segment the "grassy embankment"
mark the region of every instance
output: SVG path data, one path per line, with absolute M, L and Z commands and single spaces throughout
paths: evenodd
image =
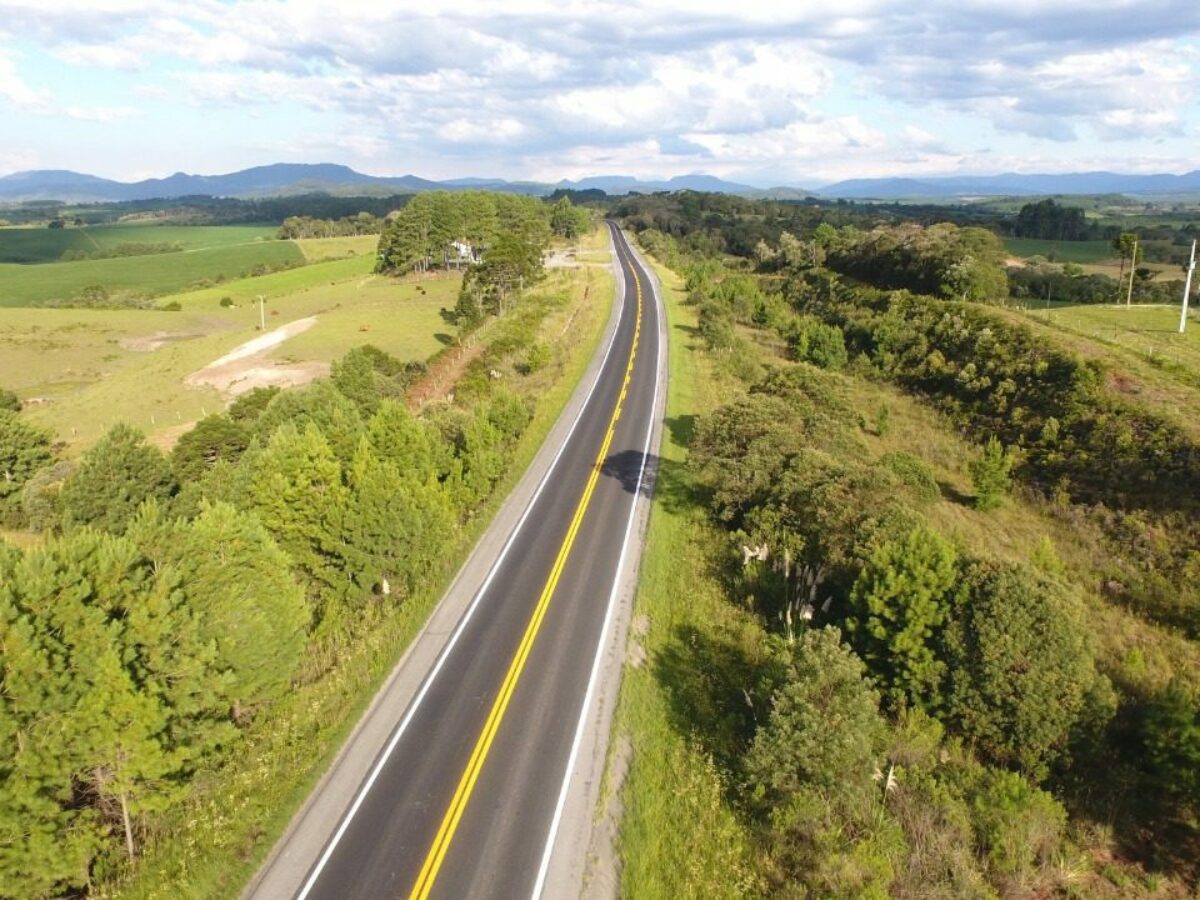
M 1001 311 L 1009 317 L 1026 323 L 1038 333 L 1087 358 L 1103 360 L 1110 370 L 1109 383 L 1114 390 L 1171 419 L 1200 438 L 1200 418 L 1193 413 L 1200 401 L 1200 319 L 1192 316 L 1185 334 L 1178 334 L 1179 306 L 1134 306 L 1050 304 L 1050 308 L 1034 303 L 1025 311 Z
M 537 337 L 551 348 L 551 363 L 527 377 L 516 373 L 517 357 L 502 364 L 503 384 L 536 402 L 535 414 L 513 453 L 509 469 L 489 501 L 446 551 L 442 574 L 399 610 L 376 623 L 351 645 L 323 650 L 337 654 L 338 666 L 328 677 L 298 687 L 248 732 L 236 758 L 197 783 L 191 797 L 148 835 L 146 851 L 137 872 L 127 880 L 99 888 L 97 896 L 222 898 L 235 895 L 264 859 L 294 813 L 317 782 L 400 655 L 419 630 L 467 554 L 538 451 L 597 348 L 612 307 L 613 281 L 606 268 L 590 266 L 576 269 L 555 269 L 521 303 L 527 307 L 536 303 L 544 311 Z M 513 316 L 487 324 L 476 337 L 481 343 L 501 340 Z M 596 253 L 608 243 L 603 228 L 582 242 L 587 252 Z
M 740 699 L 717 691 L 696 647 L 731 647 L 750 660 L 759 657 L 764 634 L 756 618 L 724 595 L 714 560 L 718 540 L 693 489 L 684 461 L 695 418 L 730 400 L 742 387 L 699 342 L 693 308 L 684 305 L 681 279 L 659 266 L 670 318 L 670 387 L 659 481 L 642 568 L 631 648 L 614 735 L 614 754 L 632 753 L 621 794 L 624 813 L 620 833 L 623 896 L 646 898 L 753 896 L 761 891 L 753 828 L 738 811 L 739 788 L 701 748 L 696 712 L 715 722 Z M 981 512 L 969 504 L 972 488 L 968 465 L 975 452 L 939 414 L 890 386 L 851 377 L 841 377 L 854 407 L 868 421 L 882 405 L 888 407 L 890 426 L 883 435 L 865 427 L 858 434 L 872 457 L 899 450 L 916 455 L 932 469 L 944 496 L 925 510 L 931 525 L 970 552 L 1027 562 L 1044 539 L 1049 539 L 1070 580 L 1083 587 L 1099 667 L 1127 690 L 1158 691 L 1176 673 L 1200 687 L 1200 646 L 1103 599 L 1095 577 L 1104 550 L 1100 535 L 1039 499 L 1017 495 L 997 511 Z M 1136 865 L 1113 861 L 1124 838 L 1110 826 L 1081 818 L 1072 823 L 1071 839 L 1083 851 L 1084 867 L 1072 874 L 1079 897 L 1181 897 L 1186 888 L 1167 877 L 1147 875 Z M 761 359 L 784 365 L 771 341 L 751 341 Z

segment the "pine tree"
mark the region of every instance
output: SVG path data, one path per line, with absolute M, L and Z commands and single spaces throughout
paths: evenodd
M 196 642 L 213 648 L 208 691 L 219 693 L 218 707 L 238 720 L 263 702 L 277 697 L 287 686 L 304 650 L 309 613 L 303 590 L 292 575 L 291 562 L 256 518 L 225 503 L 202 503 L 195 519 L 166 522 L 160 517 L 140 517 L 128 534 L 159 566 L 173 568 L 189 616 L 196 622 Z M 200 707 L 212 704 L 206 699 Z
M 969 467 L 975 490 L 975 506 L 981 510 L 990 510 L 999 507 L 1010 490 L 1012 485 L 1010 473 L 1012 462 L 1011 455 L 994 435 L 987 442 L 980 457 L 972 462 Z
M 329 443 L 318 427 L 310 422 L 302 432 L 292 425 L 285 425 L 276 431 L 265 448 L 254 460 L 243 503 L 257 515 L 279 546 L 291 556 L 303 578 L 319 619 L 342 604 L 353 588 L 345 562 L 345 549 L 342 536 L 349 496 L 342 477 L 342 468 Z
M 65 482 L 61 494 L 64 524 L 68 528 L 91 525 L 116 534 L 122 534 L 141 503 L 150 498 L 165 500 L 175 492 L 177 485 L 168 460 L 158 449 L 147 444 L 142 433 L 125 424 L 117 424 L 93 448 L 85 453 L 79 467 Z
M 355 403 L 345 396 L 328 380 L 321 380 L 303 389 L 286 391 L 276 397 L 257 420 L 255 433 L 263 443 L 269 442 L 276 429 L 289 424 L 301 432 L 310 423 L 314 424 L 324 436 L 342 463 L 348 463 L 353 456 L 364 427 L 363 420 Z
M 367 426 L 367 436 L 374 454 L 380 461 L 392 464 L 409 480 L 428 482 L 435 480 L 441 468 L 440 462 L 448 450 L 440 445 L 439 437 L 401 403 L 389 400 L 383 402 Z
M 249 442 L 249 433 L 245 426 L 224 415 L 210 415 L 196 423 L 194 427 L 181 436 L 171 455 L 174 472 L 180 483 L 185 484 L 200 477 L 220 460 L 236 461 L 245 450 Z
M 936 655 L 935 644 L 950 611 L 952 591 L 958 576 L 957 557 L 953 545 L 925 526 L 919 526 L 901 540 L 886 542 L 875 550 L 857 578 L 850 595 L 851 614 L 845 623 L 855 648 L 882 683 L 891 702 L 896 705 L 914 704 L 929 710 L 938 706 L 945 665 Z
M 370 353 L 361 348 L 355 348 L 333 363 L 331 377 L 333 384 L 343 395 L 354 403 L 363 417 L 368 418 L 374 414 L 380 406 L 381 394 L 373 361 Z
M 52 460 L 51 435 L 48 431 L 26 423 L 16 412 L 8 409 L 0 409 L 0 520 L 18 525 L 21 517 L 20 493 L 24 485 L 36 472 L 49 464 Z

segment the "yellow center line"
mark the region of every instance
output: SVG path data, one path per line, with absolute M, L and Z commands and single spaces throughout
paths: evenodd
M 410 900 L 427 900 L 463 814 L 528 657 L 562 573 L 596 486 L 603 464 L 615 435 L 615 430 L 633 373 L 642 319 L 643 295 L 640 279 L 635 268 L 630 265 L 636 290 L 637 306 L 634 335 L 622 386 L 603 441 L 564 539 L 530 620 L 436 835 L 410 896 Z

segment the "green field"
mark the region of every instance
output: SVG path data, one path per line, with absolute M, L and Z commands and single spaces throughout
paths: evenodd
M 1008 252 L 1014 256 L 1021 258 L 1041 256 L 1056 262 L 1094 263 L 1112 259 L 1115 254 L 1109 242 L 1101 240 L 1089 241 L 1057 241 L 1023 238 L 1004 238 L 1003 243 Z
M 67 251 L 92 253 L 110 250 L 122 244 L 181 244 L 183 249 L 192 250 L 274 240 L 278 229 L 269 225 L 206 226 L 146 225 L 119 224 L 60 229 L 11 227 L 0 228 L 0 263 L 43 263 L 59 261 Z
M 299 239 L 295 241 L 309 262 L 315 262 L 364 255 L 374 257 L 379 243 L 379 235 L 368 235 L 325 238 L 315 238 Z
M 267 358 L 268 362 L 328 363 L 356 345 L 370 342 L 403 359 L 425 359 L 442 347 L 449 328 L 439 314 L 442 308 L 454 305 L 458 279 L 395 280 L 370 275 L 371 256 L 311 265 L 258 278 L 235 280 L 217 288 L 166 297 L 181 304 L 183 311 L 0 308 L 0 356 L 4 361 L 0 384 L 16 391 L 28 404 L 28 417 L 55 430 L 73 452 L 90 445 L 114 422 L 127 421 L 166 443 L 189 423 L 224 406 L 228 400 L 213 389 L 191 389 L 183 379 L 258 334 L 257 293 L 266 296 L 267 330 L 307 316 L 318 316 L 314 327 L 279 346 Z M 233 297 L 235 306 L 221 307 L 220 299 Z
M 279 267 L 304 264 L 305 258 L 299 247 L 291 241 L 269 241 L 144 256 L 52 263 L 38 265 L 0 264 L 0 307 L 40 305 L 52 300 L 70 300 L 90 286 L 102 286 L 113 296 L 126 295 L 152 297 L 185 289 L 199 282 L 239 278 L 257 266 Z

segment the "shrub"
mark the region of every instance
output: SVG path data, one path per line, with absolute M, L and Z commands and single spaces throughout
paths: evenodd
M 932 470 L 924 461 L 909 453 L 902 451 L 894 451 L 884 454 L 880 459 L 880 464 L 896 475 L 903 484 L 910 489 L 913 497 L 923 504 L 933 503 L 941 497 L 941 490 Z
M 22 406 L 20 399 L 16 393 L 6 388 L 0 388 L 0 411 L 20 412 Z

